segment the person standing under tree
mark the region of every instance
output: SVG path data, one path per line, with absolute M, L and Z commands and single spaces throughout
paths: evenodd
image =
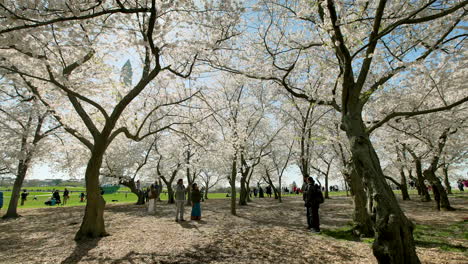
M 27 200 L 27 197 L 29 194 L 25 188 L 21 194 L 21 206 L 23 206 L 25 201 Z
M 307 185 L 304 191 L 305 195 L 304 196 L 305 205 L 306 209 L 308 229 L 315 233 L 319 233 L 320 231 L 319 212 L 319 208 L 320 204 L 324 202 L 324 198 L 319 185 L 315 184 L 313 178 L 309 177 L 307 180 Z
M 266 188 L 266 194 L 269 195 L 267 196 L 271 198 L 272 196 L 272 190 L 271 186 L 268 185 Z
M 149 187 L 148 196 L 148 200 L 149 198 L 148 205 L 148 212 L 149 214 L 153 214 L 155 213 L 156 205 L 156 203 L 155 205 L 157 195 L 155 186 L 153 184 Z
M 67 188 L 65 188 L 63 195 L 63 201 L 62 205 L 66 205 L 67 202 L 69 198 L 69 192 Z
M 186 193 L 186 189 L 184 185 L 183 184 L 183 180 L 179 179 L 175 188 L 175 195 L 174 195 L 176 207 L 176 217 L 175 221 L 178 222 L 179 220 L 181 221 L 185 221 L 183 217 L 184 215 L 184 206 Z
M 201 193 L 196 183 L 193 183 L 192 187 L 191 198 L 192 203 L 191 220 L 201 220 L 201 202 L 200 204 L 201 198 Z

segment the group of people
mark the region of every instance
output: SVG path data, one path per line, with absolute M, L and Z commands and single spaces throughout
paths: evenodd
M 66 205 L 70 197 L 70 193 L 66 187 L 63 193 L 63 199 L 61 199 L 60 194 L 58 190 L 53 191 L 52 196 L 47 199 L 44 203 L 46 205 L 52 206 L 57 204 Z
M 175 221 L 180 222 L 185 221 L 184 216 L 185 209 L 184 206 L 188 198 L 191 200 L 192 207 L 191 214 L 191 220 L 201 220 L 201 209 L 202 193 L 196 183 L 193 183 L 191 187 L 190 197 L 187 197 L 188 189 L 184 185 L 182 179 L 179 179 L 174 189 L 174 197 L 176 208 L 176 212 Z M 150 186 L 148 192 L 148 213 L 153 214 L 156 212 L 156 202 L 159 197 L 161 190 L 156 183 Z
M 183 180 L 179 179 L 176 186 L 174 191 L 174 195 L 176 207 L 176 214 L 175 221 L 177 222 L 181 221 L 185 221 L 184 216 L 184 205 L 186 201 L 187 188 L 183 184 Z M 191 216 L 191 220 L 201 220 L 201 200 L 202 196 L 197 184 L 193 182 L 191 190 L 191 197 L 190 197 L 192 205 Z

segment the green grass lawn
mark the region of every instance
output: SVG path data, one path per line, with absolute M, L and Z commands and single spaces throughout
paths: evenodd
M 27 199 L 24 206 L 20 206 L 20 201 L 17 208 L 42 208 L 51 207 L 44 204 L 47 199 L 52 196 L 52 186 L 49 192 L 34 192 L 35 188 L 31 188 Z M 137 196 L 129 191 L 127 188 L 120 188 L 118 192 L 111 194 L 104 194 L 103 196 L 107 203 L 137 203 Z M 83 202 L 80 202 L 79 194 L 84 190 L 84 188 L 78 189 L 71 189 L 70 198 L 65 206 L 83 206 L 87 203 Z M 228 199 L 231 197 L 226 197 L 226 193 L 208 193 L 208 199 Z M 11 192 L 3 192 L 4 197 L 4 201 L 2 210 L 6 210 L 8 206 L 10 200 Z M 167 201 L 168 197 L 164 192 L 160 197 L 162 201 Z M 63 190 L 64 188 L 57 187 L 58 190 Z M 60 194 L 61 198 L 63 197 L 62 191 Z M 34 200 L 34 196 L 36 196 L 37 200 Z M 41 190 L 46 190 L 46 188 L 42 188 Z
M 468 254 L 468 248 L 456 241 L 468 240 L 468 221 L 462 221 L 447 226 L 425 225 L 417 225 L 413 233 L 416 246 L 422 247 L 433 248 L 437 247 L 444 251 L 459 252 L 463 252 Z M 355 241 L 372 244 L 374 242 L 374 238 L 361 238 L 355 235 L 352 230 L 352 226 L 348 225 L 344 227 L 333 229 L 323 229 L 320 235 L 332 237 L 340 240 Z

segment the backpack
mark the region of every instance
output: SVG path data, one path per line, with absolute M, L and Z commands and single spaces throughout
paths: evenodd
M 317 200 L 319 203 L 320 204 L 324 203 L 324 197 L 322 192 L 319 186 L 318 185 L 314 186 L 316 187 L 317 195 L 316 193 L 317 197 Z

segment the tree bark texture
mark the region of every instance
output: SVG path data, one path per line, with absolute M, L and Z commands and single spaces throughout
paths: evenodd
M 374 236 L 374 232 L 373 228 L 374 224 L 372 220 L 371 215 L 367 208 L 367 193 L 364 187 L 361 179 L 354 169 L 350 163 L 346 172 L 348 174 L 346 178 L 350 179 L 350 187 L 354 205 L 353 220 L 354 224 L 353 231 L 356 235 L 367 237 L 371 237 Z
M 241 186 L 240 190 L 239 205 L 247 205 L 248 199 L 248 191 L 247 184 L 246 180 L 247 176 L 242 175 L 240 181 Z
M 237 155 L 234 155 L 234 157 L 232 163 L 230 182 L 231 190 L 231 213 L 232 215 L 236 215 L 236 189 L 235 182 L 236 184 L 237 166 Z
M 416 170 L 417 180 L 417 184 L 419 185 L 421 193 L 420 198 L 421 196 L 421 201 L 426 202 L 431 201 L 431 199 L 429 193 L 425 184 L 422 168 L 422 164 L 420 158 L 416 158 L 418 159 L 415 159 Z
M 325 177 L 325 189 L 324 198 L 328 199 L 330 198 L 329 196 L 329 192 L 328 177 L 328 170 L 326 175 L 324 175 Z
M 18 203 L 20 196 L 22 186 L 28 170 L 32 154 L 28 153 L 26 158 L 24 160 L 20 160 L 19 163 L 16 178 L 14 183 L 12 192 L 11 197 L 7 211 L 3 218 L 15 218 L 20 216 L 17 212 Z
M 448 175 L 448 165 L 445 165 L 441 168 L 443 169 L 444 179 L 444 184 L 448 195 L 449 194 L 453 194 L 452 191 L 450 184 L 449 178 Z
M 364 124 L 361 117 L 361 109 L 356 105 L 351 105 L 355 109 L 348 109 L 349 112 L 343 113 L 343 125 L 350 143 L 353 167 L 364 182 L 370 185 L 372 189 L 373 208 L 375 220 L 374 230 L 375 232 L 375 239 L 372 247 L 374 255 L 379 263 L 412 263 L 419 264 L 420 262 L 416 253 L 413 235 L 414 225 L 404 214 L 399 205 L 393 192 L 386 181 L 378 157 L 366 131 Z
M 403 167 L 401 167 L 400 170 L 400 184 L 399 186 L 401 190 L 402 198 L 404 200 L 410 200 L 410 198 L 408 190 L 407 182 Z
M 79 240 L 87 238 L 94 238 L 106 236 L 109 234 L 105 231 L 104 218 L 104 214 L 105 202 L 100 192 L 99 183 L 99 173 L 102 163 L 103 156 L 105 152 L 107 144 L 104 140 L 96 140 L 91 156 L 87 166 L 85 176 L 87 196 L 87 202 L 85 210 L 85 214 L 79 230 L 75 236 L 75 240 Z
M 439 209 L 450 211 L 455 209 L 451 206 L 446 192 L 442 185 L 441 181 L 440 180 L 435 174 L 434 170 L 430 168 L 422 172 L 425 177 L 430 183 L 432 187 L 434 194 L 435 205 L 438 211 Z

